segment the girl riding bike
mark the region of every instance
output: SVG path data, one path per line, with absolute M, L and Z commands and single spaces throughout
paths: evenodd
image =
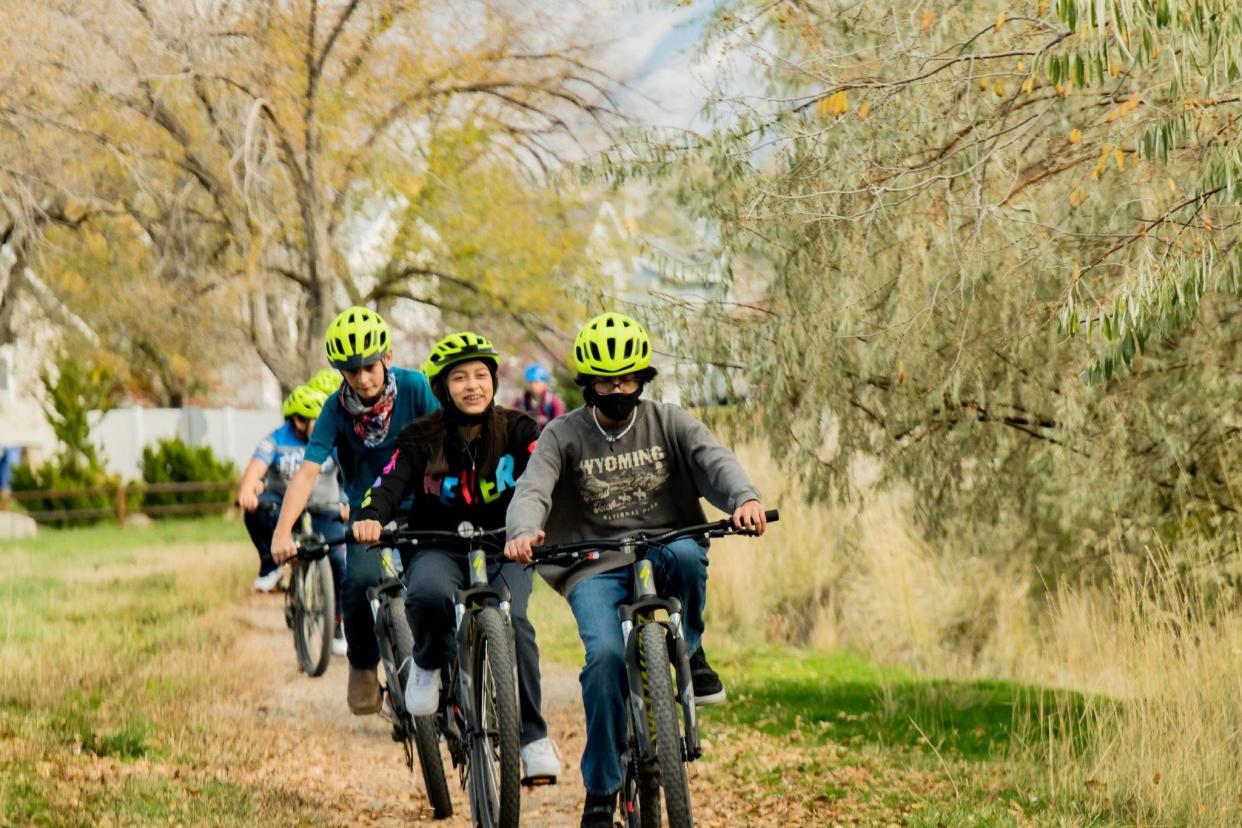
M 455 530 L 463 521 L 485 528 L 503 527 L 505 512 L 537 438 L 537 426 L 529 416 L 494 405 L 499 357 L 490 341 L 473 333 L 460 331 L 439 341 L 422 367 L 442 408 L 405 427 L 398 436 L 396 448 L 374 487 L 363 500 L 352 529 L 355 539 L 363 543 L 378 543 L 382 526 L 398 515 L 403 500 L 414 498 L 406 517 L 408 528 Z M 414 669 L 406 688 L 405 706 L 412 716 L 430 715 L 437 710 L 441 669 L 452 656 L 454 620 L 453 593 L 469 585 L 465 558 L 446 551 L 425 549 L 412 556 L 405 568 L 407 586 L 406 612 L 414 638 Z M 560 762 L 542 717 L 538 647 L 526 612 L 532 586 L 531 573 L 515 562 L 493 564 L 489 580 L 507 587 L 511 597 L 521 715 L 523 778 L 555 782 Z
M 734 455 L 716 441 L 708 429 L 678 406 L 640 399 L 645 384 L 655 377 L 648 334 L 638 322 L 619 313 L 606 313 L 587 322 L 575 338 L 573 358 L 586 405 L 550 423 L 543 432 L 507 513 L 507 558 L 530 564 L 532 549 L 546 539 L 553 544 L 668 530 L 705 522 L 700 498 L 731 514 L 735 526 L 761 534 L 766 524 L 759 495 Z M 581 765 L 587 795 L 581 823 L 584 828 L 611 827 L 623 776 L 619 758 L 627 733 L 625 652 L 617 610 L 631 595 L 632 559 L 613 549 L 571 566 L 539 565 L 540 576 L 569 600 L 587 656 L 581 679 L 588 737 Z M 699 705 L 723 701 L 726 693 L 701 648 L 707 577 L 707 550 L 692 538 L 672 541 L 649 553 L 659 595 L 679 598 L 696 700 Z

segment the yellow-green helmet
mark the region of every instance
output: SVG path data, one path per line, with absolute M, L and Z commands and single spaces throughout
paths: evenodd
M 330 395 L 338 389 L 342 381 L 342 377 L 338 370 L 330 369 L 321 369 L 307 381 L 306 385 L 322 392 L 326 395 Z
M 308 385 L 299 385 L 293 389 L 285 399 L 282 405 L 282 415 L 286 418 L 296 415 L 308 419 L 318 419 L 327 397 L 323 392 Z
M 325 343 L 328 360 L 333 367 L 339 369 L 359 368 L 380 361 L 390 349 L 391 339 L 387 324 L 380 315 L 365 307 L 354 306 L 339 314 L 329 326 L 325 336 Z
M 499 369 L 499 355 L 490 340 L 473 332 L 463 331 L 450 334 L 437 342 L 420 368 L 431 382 L 446 369 L 454 364 L 474 360 L 481 360 L 492 364 L 493 369 Z
M 577 373 L 594 376 L 619 376 L 640 371 L 649 367 L 651 363 L 651 349 L 648 334 L 641 324 L 624 314 L 608 312 L 589 320 L 580 330 L 575 339 L 573 349 L 573 363 Z

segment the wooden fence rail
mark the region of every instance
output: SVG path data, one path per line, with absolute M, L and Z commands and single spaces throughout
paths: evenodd
M 235 491 L 238 484 L 233 481 L 199 481 L 127 484 L 122 480 L 114 484 L 76 489 L 56 489 L 13 491 L 10 498 L 19 503 L 68 498 L 109 497 L 111 506 L 103 507 L 68 509 L 27 509 L 25 513 L 40 523 L 77 519 L 95 519 L 115 516 L 122 525 L 126 521 L 128 508 L 127 499 L 130 495 L 193 493 L 201 493 L 221 491 Z M 223 504 L 219 500 L 199 503 L 178 503 L 138 505 L 135 510 L 149 515 L 192 514 L 220 510 Z

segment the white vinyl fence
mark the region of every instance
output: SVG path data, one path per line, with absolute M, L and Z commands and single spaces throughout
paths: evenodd
M 99 418 L 97 414 L 91 435 L 93 440 L 101 449 L 108 471 L 128 479 L 141 478 L 141 460 L 143 448 L 162 439 L 177 437 L 192 446 L 209 445 L 218 458 L 232 460 L 241 473 L 260 440 L 281 425 L 282 420 L 279 410 L 265 410 L 184 408 L 180 409 L 125 407 L 111 410 Z

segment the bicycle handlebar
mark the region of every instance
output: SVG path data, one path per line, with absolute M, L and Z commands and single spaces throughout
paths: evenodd
M 463 522 L 454 530 L 411 529 L 407 527 L 401 527 L 394 530 L 382 530 L 379 543 L 371 544 L 369 548 L 394 547 L 414 547 L 431 545 L 438 542 L 447 542 L 457 544 L 474 544 L 481 548 L 488 548 L 498 550 L 503 547 L 505 532 L 503 528 L 489 530 L 478 528 L 468 522 Z
M 650 536 L 640 533 L 620 538 L 579 541 L 540 547 L 532 551 L 532 558 L 534 563 L 549 563 L 563 560 L 567 562 L 596 559 L 601 551 L 618 550 L 626 546 L 645 549 L 664 545 L 683 538 L 700 537 L 705 539 L 736 535 L 756 536 L 755 531 L 737 528 L 729 517 L 720 521 L 681 528 Z M 766 522 L 773 523 L 779 521 L 779 510 L 773 509 L 765 512 Z

